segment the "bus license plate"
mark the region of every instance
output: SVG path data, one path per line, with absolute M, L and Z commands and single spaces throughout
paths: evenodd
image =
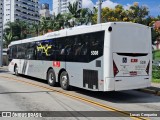
M 137 74 L 137 72 L 135 71 L 131 71 L 130 74 L 132 76 L 136 76 Z

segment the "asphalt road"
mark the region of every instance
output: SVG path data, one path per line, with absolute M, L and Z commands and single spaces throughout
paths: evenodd
M 51 87 L 47 85 L 46 81 L 41 80 L 29 77 L 21 76 L 17 77 L 6 71 L 0 71 L 0 111 L 91 111 L 94 113 L 90 113 L 84 112 L 87 114 L 79 113 L 84 117 L 77 116 L 77 113 L 68 113 L 73 116 L 65 118 L 70 120 L 75 119 L 85 119 L 89 120 L 94 119 L 102 119 L 106 120 L 105 117 L 93 117 L 92 114 L 96 113 L 95 111 L 113 111 L 113 114 L 109 112 L 104 115 L 113 116 L 115 117 L 108 117 L 107 119 L 136 119 L 133 117 L 123 117 L 129 113 L 125 113 L 122 111 L 160 111 L 160 96 L 155 96 L 155 95 L 133 90 L 117 92 L 95 92 L 84 90 L 78 88 L 74 88 L 70 91 L 65 91 L 58 87 Z M 53 118 L 56 119 L 65 119 L 60 115 L 62 115 L 67 113 L 59 112 L 59 117 Z M 52 119 L 51 116 L 47 118 L 31 118 L 34 119 Z M 152 117 L 151 119 L 160 119 L 157 117 Z M 89 117 L 85 117 L 89 114 L 91 114 Z M 148 118 L 144 117 L 142 118 L 137 118 L 139 119 Z M 116 117 L 121 115 L 122 117 Z M 17 118 L 13 119 L 17 120 Z

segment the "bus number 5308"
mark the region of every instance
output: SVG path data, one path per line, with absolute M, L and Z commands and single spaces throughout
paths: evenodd
M 98 55 L 98 51 L 91 51 L 91 55 Z

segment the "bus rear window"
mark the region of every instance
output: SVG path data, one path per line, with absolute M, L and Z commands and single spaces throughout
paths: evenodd
M 145 53 L 117 53 L 118 55 L 123 56 L 138 57 L 143 56 L 147 56 L 149 54 Z

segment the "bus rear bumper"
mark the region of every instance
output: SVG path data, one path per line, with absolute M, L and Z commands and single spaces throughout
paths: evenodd
M 139 76 L 134 77 L 120 77 L 110 78 L 106 78 L 106 87 L 105 91 L 117 91 L 126 90 L 137 89 L 149 87 L 151 86 L 151 76 Z

